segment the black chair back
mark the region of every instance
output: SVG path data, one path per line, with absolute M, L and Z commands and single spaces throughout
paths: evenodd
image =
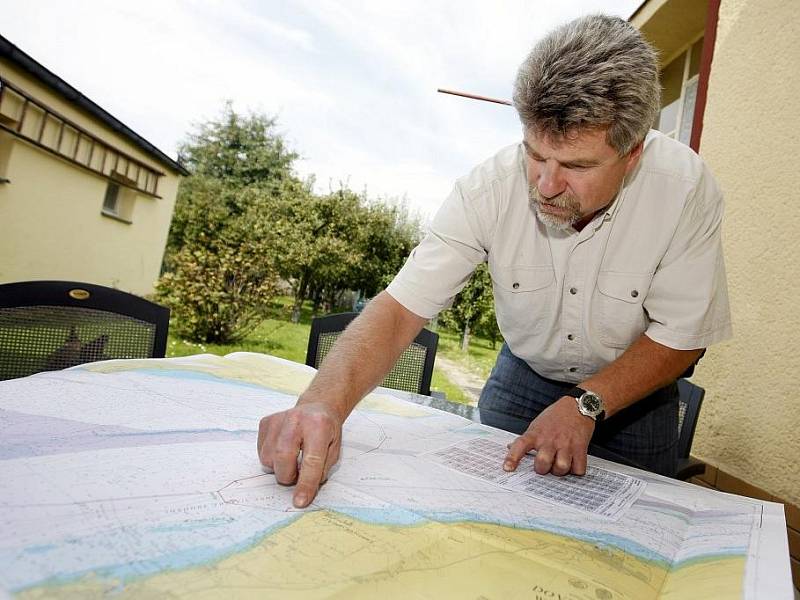
M 402 354 L 392 369 L 380 385 L 384 387 L 412 392 L 429 396 L 434 362 L 438 344 L 439 335 L 424 328 L 408 348 Z M 333 346 L 336 339 L 347 326 L 359 314 L 354 312 L 329 315 L 312 319 L 311 331 L 309 339 L 306 360 L 307 365 L 317 368 Z
M 0 285 L 0 380 L 22 377 L 43 371 L 57 370 L 93 361 L 110 359 L 164 357 L 169 323 L 169 309 L 122 291 L 93 284 L 61 281 L 30 281 Z
M 678 467 L 677 478 L 685 480 L 694 475 L 702 474 L 705 470 L 705 464 L 690 457 L 690 452 L 705 392 L 703 388 L 692 383 L 682 377 L 677 382 L 679 394 L 679 422 Z

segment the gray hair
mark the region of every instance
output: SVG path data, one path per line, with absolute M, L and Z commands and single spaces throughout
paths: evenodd
M 547 136 L 564 137 L 571 131 L 585 128 L 608 127 L 606 142 L 623 157 L 644 139 L 660 108 L 660 89 L 657 53 L 631 24 L 620 18 L 603 15 L 594 15 L 579 18 L 559 27 L 537 43 L 520 67 L 514 86 L 514 105 L 526 130 L 532 129 Z

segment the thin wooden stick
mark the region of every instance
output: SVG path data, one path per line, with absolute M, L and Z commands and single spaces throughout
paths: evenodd
M 448 94 L 479 100 L 501 104 L 505 105 L 512 106 L 512 102 L 505 100 L 471 94 L 469 93 L 439 88 L 437 92 L 441 93 Z

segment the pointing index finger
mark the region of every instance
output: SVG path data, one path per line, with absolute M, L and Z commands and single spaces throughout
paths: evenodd
M 293 501 L 296 508 L 303 508 L 309 505 L 316 495 L 325 475 L 332 441 L 330 437 L 319 431 L 313 431 L 304 439 L 300 469 Z

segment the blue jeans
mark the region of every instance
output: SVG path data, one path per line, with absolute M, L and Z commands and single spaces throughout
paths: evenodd
M 605 420 L 596 427 L 591 443 L 605 448 L 630 460 L 648 470 L 668 476 L 674 476 L 677 468 L 678 452 L 678 387 L 674 382 Z M 482 423 L 519 434 L 524 432 L 532 420 L 546 408 L 564 395 L 575 384 L 560 382 L 542 377 L 530 368 L 527 363 L 515 356 L 504 343 L 489 378 L 480 396 L 479 406 Z

